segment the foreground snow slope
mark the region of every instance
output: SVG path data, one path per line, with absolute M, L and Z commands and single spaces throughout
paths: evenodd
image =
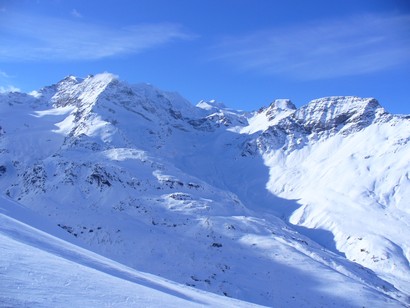
M 408 228 L 409 219 L 406 199 L 409 181 L 405 174 L 408 169 L 408 118 L 389 115 L 373 99 L 331 98 L 315 101 L 299 109 L 287 100 L 278 100 L 257 112 L 247 113 L 231 110 L 213 101 L 200 103 L 195 107 L 175 93 L 164 92 L 148 85 L 128 85 L 107 73 L 81 79 L 69 77 L 56 84 L 31 94 L 11 93 L 0 96 L 0 192 L 29 208 L 83 247 L 130 267 L 207 291 L 267 306 L 331 306 L 342 307 L 399 305 L 409 303 Z M 385 145 L 383 137 L 398 145 L 394 148 Z M 367 217 L 384 225 L 379 228 L 373 221 L 367 223 Z
M 205 306 L 220 307 L 252 307 L 256 305 L 201 291 L 148 274 L 137 271 L 72 244 L 30 226 L 30 222 L 52 232 L 59 234 L 58 228 L 54 228 L 22 206 L 1 197 L 0 214 L 0 268 L 2 269 L 0 293 L 0 307 L 138 307 L 201 307 Z
M 155 307 L 159 306 L 176 307 L 183 305 L 187 307 L 207 306 L 218 307 L 252 307 L 257 305 L 240 301 L 187 287 L 159 277 L 137 271 L 72 244 L 50 234 L 53 233 L 63 238 L 67 236 L 52 225 L 23 206 L 2 197 L 0 208 L 0 266 L 2 270 L 2 279 L 0 291 L 0 302 L 2 306 L 37 307 L 68 307 L 77 306 L 93 307 L 97 306 L 110 307 Z M 312 293 L 311 279 L 298 282 L 298 288 L 291 288 L 294 295 L 291 299 L 280 295 L 275 301 L 275 306 L 308 307 L 319 304 L 320 305 L 340 307 L 353 307 L 366 303 L 372 307 L 401 306 L 396 301 L 358 285 L 361 290 L 350 288 L 351 280 L 343 281 L 339 284 L 332 284 L 337 290 L 326 290 L 329 286 L 320 286 L 329 296 L 312 301 Z M 352 299 L 343 295 L 345 291 L 359 296 L 360 297 Z M 285 275 L 295 275 L 290 270 Z M 32 226 L 38 226 L 42 231 Z

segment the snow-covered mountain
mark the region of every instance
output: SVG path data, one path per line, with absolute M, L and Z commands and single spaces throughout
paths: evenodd
M 133 269 L 168 279 L 187 286 L 257 304 L 269 306 L 383 307 L 409 305 L 410 285 L 410 205 L 410 117 L 389 114 L 375 100 L 352 97 L 332 97 L 315 100 L 298 109 L 289 100 L 276 100 L 269 106 L 254 112 L 234 111 L 215 101 L 201 102 L 195 107 L 176 93 L 165 92 L 147 84 L 131 85 L 110 74 L 105 73 L 81 79 L 70 76 L 56 84 L 29 94 L 11 93 L 0 95 L 0 190 L 4 196 L 0 203 L 18 202 L 65 234 L 70 242 Z M 37 250 L 45 247 L 21 241 L 30 222 L 25 222 L 20 234 L 15 224 L 12 233 L 6 222 L 0 231 L 9 256 L 21 254 L 20 245 L 31 245 Z M 8 287 L 19 278 L 12 273 Z M 7 206 L 11 213 L 18 203 Z

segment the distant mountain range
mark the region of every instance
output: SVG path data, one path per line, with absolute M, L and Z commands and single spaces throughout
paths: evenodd
M 55 84 L 31 93 L 8 93 L 0 95 L 0 191 L 3 195 L 0 207 L 0 234 L 7 249 L 3 263 L 24 260 L 19 244 L 28 245 L 66 259 L 67 242 L 50 251 L 37 234 L 42 230 L 112 260 L 134 269 L 171 280 L 180 292 L 193 292 L 190 287 L 255 304 L 278 307 L 374 307 L 410 305 L 410 116 L 389 114 L 374 98 L 330 97 L 314 100 L 298 109 L 288 100 L 276 100 L 270 105 L 253 112 L 235 111 L 215 101 L 202 101 L 195 106 L 176 93 L 165 92 L 146 84 L 131 85 L 107 73 L 81 79 L 70 76 Z M 35 296 L 36 292 L 7 292 L 19 283 L 16 272 L 5 272 L 7 288 L 0 288 L 0 301 L 29 305 L 34 301 L 48 306 L 47 296 Z M 235 305 L 215 296 L 202 293 L 214 305 Z M 68 265 L 59 272 L 47 270 L 44 275 L 62 275 L 75 265 Z M 81 258 L 67 258 L 76 265 L 91 266 Z M 158 307 L 171 299 L 165 296 L 163 302 L 145 302 Z M 30 226 L 36 230 L 28 242 L 26 232 Z M 67 286 L 65 292 L 74 296 L 78 290 Z M 193 305 L 197 304 L 197 293 L 191 293 Z M 107 275 L 113 272 L 112 265 L 105 265 Z M 39 291 L 47 286 L 38 284 Z

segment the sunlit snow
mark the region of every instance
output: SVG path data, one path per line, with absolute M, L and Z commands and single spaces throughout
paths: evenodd
M 409 200 L 410 196 L 410 117 L 390 115 L 372 98 L 332 97 L 315 100 L 298 109 L 289 100 L 278 100 L 255 112 L 234 111 L 214 101 L 192 105 L 176 93 L 165 92 L 146 84 L 130 85 L 107 73 L 81 79 L 70 76 L 56 84 L 39 90 L 35 94 L 9 93 L 0 95 L 0 189 L 3 195 L 0 204 L 0 267 L 3 268 L 0 299 L 10 306 L 77 306 L 192 306 L 201 305 L 238 307 L 254 304 L 277 307 L 398 307 L 409 304 L 410 284 Z

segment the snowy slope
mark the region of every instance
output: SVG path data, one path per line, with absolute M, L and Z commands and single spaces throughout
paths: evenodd
M 404 170 L 409 170 L 407 156 L 408 118 L 389 115 L 373 100 L 354 98 L 331 98 L 315 101 L 298 110 L 288 100 L 278 100 L 257 112 L 246 113 L 229 109 L 213 101 L 192 105 L 176 93 L 164 92 L 149 85 L 129 85 L 108 73 L 80 79 L 70 76 L 58 83 L 29 94 L 13 93 L 0 95 L 0 192 L 26 206 L 85 248 L 135 269 L 150 273 L 196 288 L 266 306 L 330 306 L 341 307 L 401 305 L 409 302 L 409 252 L 407 235 L 409 219 L 407 201 L 409 180 Z
M 252 307 L 256 305 L 239 301 L 210 293 L 203 292 L 151 275 L 137 271 L 86 250 L 32 227 L 30 223 L 38 225 L 49 232 L 60 234 L 58 228 L 52 226 L 22 206 L 1 197 L 0 216 L 0 266 L 2 270 L 2 278 L 0 292 L 0 307 L 71 307 L 75 306 L 90 307 L 201 307 L 205 306 L 224 307 Z
M 410 240 L 409 236 L 410 216 L 409 200 L 410 188 L 409 174 L 410 170 L 410 121 L 407 117 L 389 115 L 374 99 L 346 98 L 342 97 L 314 101 L 297 111 L 290 117 L 269 128 L 259 140 L 265 162 L 269 167 L 269 180 L 266 187 L 274 194 L 289 199 L 298 199 L 298 203 L 303 205 L 290 215 L 290 223 L 309 228 L 308 232 L 317 240 L 329 248 L 333 244 L 336 250 L 345 254 L 347 258 L 368 267 L 409 294 L 410 261 Z M 321 239 L 319 234 L 316 238 L 312 230 L 326 230 L 331 232 L 335 239 Z M 292 132 L 275 139 L 281 139 L 283 143 L 274 145 L 271 134 L 285 132 L 291 128 Z

